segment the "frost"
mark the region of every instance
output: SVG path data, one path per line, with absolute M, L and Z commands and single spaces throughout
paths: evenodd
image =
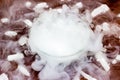
M 26 1 L 28 2 L 25 2 L 25 6 L 28 8 L 31 7 L 32 3 L 30 1 Z
M 82 71 L 80 71 L 81 75 L 87 79 L 88 80 L 98 80 L 96 79 Z
M 97 61 L 100 62 L 100 63 L 106 71 L 109 71 L 110 69 L 110 67 L 105 57 L 107 57 L 101 52 L 97 53 L 95 56 Z
M 17 35 L 17 32 L 13 31 L 6 31 L 4 34 L 7 36 L 12 37 Z
M 24 36 L 20 37 L 20 39 L 18 41 L 19 45 L 23 46 L 24 45 L 27 43 L 28 38 Z
M 23 65 L 18 65 L 18 70 L 23 74 L 26 76 L 30 76 L 30 74 L 26 67 Z
M 25 19 L 23 22 L 30 27 L 32 27 L 32 23 L 29 19 Z
M 109 31 L 110 30 L 109 25 L 108 23 L 104 22 L 102 25 L 102 29 L 105 31 Z
M 109 7 L 105 4 L 102 4 L 102 5 L 94 9 L 91 14 L 93 16 L 91 17 L 96 17 L 98 15 L 102 13 L 106 13 L 105 12 L 109 11 Z
M 20 60 L 24 58 L 24 55 L 21 53 L 15 53 L 17 54 L 9 55 L 8 54 L 7 60 L 10 61 L 15 61 Z
M 77 8 L 82 8 L 83 6 L 84 5 L 80 2 L 76 3 L 74 6 Z
M 9 19 L 7 18 L 2 18 L 1 21 L 3 23 L 8 23 L 9 21 Z
M 120 55 L 117 55 L 116 60 L 120 61 Z
M 33 9 L 36 13 L 40 13 L 45 10 L 44 9 L 44 8 L 48 8 L 49 7 L 47 3 L 45 2 L 40 2 L 42 3 L 38 3 Z
M 0 80 L 9 80 L 7 74 L 3 73 L 0 75 Z
M 116 16 L 119 17 L 120 17 L 120 13 Z

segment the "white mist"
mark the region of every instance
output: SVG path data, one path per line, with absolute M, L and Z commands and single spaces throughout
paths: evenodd
M 87 14 L 79 14 L 78 9 L 77 7 L 77 9 L 73 7 L 69 7 L 65 5 L 62 6 L 64 7 L 57 9 L 52 9 L 46 10 L 40 13 L 39 17 L 35 19 L 34 20 L 33 24 L 30 30 L 29 39 L 29 44 L 33 52 L 37 52 L 37 53 L 41 58 L 41 60 L 35 60 L 32 65 L 33 69 L 37 71 L 40 71 L 39 75 L 39 79 L 42 80 L 69 80 L 71 79 L 69 75 L 64 70 L 64 68 L 70 64 L 72 62 L 78 60 L 85 62 L 85 63 L 82 64 L 86 64 L 86 61 L 84 61 L 84 56 L 85 58 L 88 50 L 88 49 L 93 50 L 95 49 L 90 48 L 96 46 L 101 48 L 101 40 L 97 40 L 102 38 L 97 38 L 92 31 L 89 26 L 91 21 L 87 11 Z M 79 67 L 75 69 L 78 70 L 78 74 L 83 71 L 80 71 L 82 67 L 83 66 L 77 66 Z M 74 77 L 75 79 L 77 75 L 78 78 L 81 76 L 76 74 L 76 76 Z M 96 40 L 94 44 L 94 41 L 94 37 L 96 37 Z

